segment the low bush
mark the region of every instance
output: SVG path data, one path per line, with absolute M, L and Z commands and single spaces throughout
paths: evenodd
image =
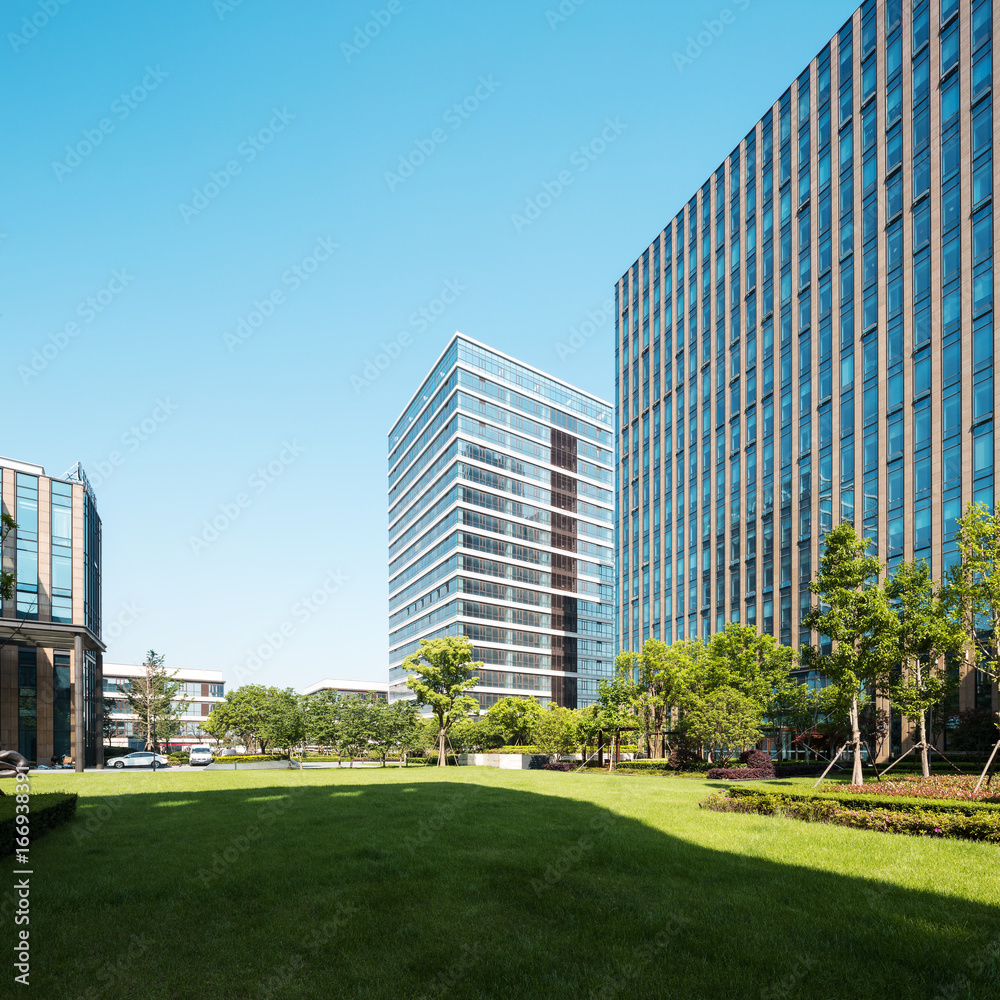
M 781 815 L 809 822 L 827 822 L 861 829 L 921 836 L 932 836 L 1000 843 L 1000 810 L 978 809 L 973 812 L 959 808 L 948 810 L 929 808 L 910 803 L 906 809 L 892 808 L 852 808 L 834 797 L 818 796 L 798 796 L 781 792 L 763 792 L 746 789 L 730 789 L 726 796 L 713 795 L 699 805 L 714 811 Z
M 287 761 L 287 754 L 258 754 L 251 755 L 215 756 L 213 762 L 217 764 L 250 763 L 255 763 L 273 761 Z
M 964 801 L 941 799 L 931 799 L 917 796 L 883 795 L 876 793 L 862 793 L 852 786 L 842 786 L 843 791 L 836 788 L 800 792 L 784 788 L 779 791 L 786 800 L 801 801 L 819 799 L 832 801 L 847 808 L 864 810 L 878 808 L 894 811 L 905 812 L 917 809 L 933 812 L 954 812 L 970 816 L 982 814 L 1000 814 L 1000 803 L 980 801 Z M 729 788 L 727 793 L 733 797 L 775 793 L 772 786 L 763 788 L 746 786 Z
M 72 820 L 77 806 L 77 795 L 73 793 L 31 793 L 28 814 L 29 822 L 28 833 L 30 841 L 35 841 L 46 833 Z M 0 798 L 0 856 L 5 856 L 15 853 L 15 818 L 16 796 L 9 793 Z
M 712 780 L 738 781 L 749 780 L 763 780 L 770 779 L 775 776 L 773 768 L 730 767 L 732 768 L 713 768 L 707 771 L 707 777 Z
M 780 778 L 797 777 L 819 777 L 827 765 L 827 761 L 816 763 L 788 763 L 774 762 L 775 776 Z
M 568 772 L 573 771 L 577 765 L 567 762 L 550 762 L 543 765 L 541 769 L 546 770 Z

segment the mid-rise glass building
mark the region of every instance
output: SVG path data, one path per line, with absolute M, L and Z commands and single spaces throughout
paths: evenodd
M 993 269 L 996 224 L 993 209 L 993 0 L 867 0 L 810 63 L 622 276 L 616 287 L 616 431 L 618 435 L 619 639 L 621 649 L 639 649 L 646 638 L 706 637 L 729 621 L 751 623 L 794 647 L 810 637 L 799 626 L 824 533 L 839 522 L 851 520 L 890 569 L 901 560 L 925 559 L 938 577 L 956 560 L 955 519 L 973 499 L 993 503 L 995 489 Z M 990 686 L 971 674 L 962 679 L 961 707 L 991 704 Z
M 0 749 L 16 749 L 31 761 L 47 764 L 52 756 L 72 755 L 79 768 L 103 764 L 101 675 L 104 646 L 101 639 L 101 524 L 93 491 L 80 465 L 61 477 L 49 477 L 42 466 L 0 458 L 0 496 L 3 513 L 12 517 L 18 526 L 3 538 L 3 568 L 16 577 L 13 599 L 3 601 L 0 610 Z
M 474 643 L 475 658 L 484 662 L 474 693 L 484 709 L 506 695 L 525 696 L 574 708 L 596 701 L 598 681 L 611 676 L 614 657 L 613 411 L 611 404 L 457 333 L 396 421 L 388 436 L 389 582 L 389 700 L 409 696 L 402 660 L 419 648 L 420 639 L 463 634 Z

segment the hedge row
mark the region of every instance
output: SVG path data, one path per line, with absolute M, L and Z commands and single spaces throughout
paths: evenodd
M 31 793 L 29 804 L 29 841 L 35 841 L 46 833 L 72 820 L 77 806 L 77 793 Z M 0 856 L 8 856 L 15 852 L 15 832 L 16 800 L 11 784 L 11 791 L 0 798 Z
M 760 768 L 737 767 L 733 768 L 713 768 L 707 772 L 707 778 L 713 780 L 737 781 L 771 779 L 775 776 L 773 768 Z
M 819 796 L 809 797 L 741 789 L 728 789 L 728 796 L 713 795 L 699 805 L 714 811 L 782 815 L 808 822 L 827 822 L 861 829 L 921 836 L 932 836 L 1000 843 L 1000 812 L 981 811 L 973 815 L 958 807 L 949 811 L 922 808 L 913 804 L 906 809 L 878 808 L 851 808 L 834 798 Z
M 258 754 L 254 755 L 215 756 L 212 763 L 221 764 L 246 763 L 276 761 L 287 761 L 288 757 L 287 754 Z
M 765 788 L 747 786 L 728 788 L 728 795 L 733 798 L 763 794 L 781 795 L 783 799 L 797 802 L 817 800 L 827 800 L 850 809 L 865 810 L 879 808 L 891 811 L 906 812 L 916 808 L 927 812 L 958 813 L 968 816 L 983 814 L 992 814 L 1000 817 L 1000 803 L 962 801 L 909 796 L 881 795 L 874 793 L 841 792 L 834 790 L 800 792 L 784 789 L 778 793 L 772 785 Z

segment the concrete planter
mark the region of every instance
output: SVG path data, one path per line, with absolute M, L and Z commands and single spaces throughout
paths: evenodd
M 539 769 L 546 763 L 548 758 L 544 755 L 536 754 L 516 754 L 474 753 L 476 754 L 458 754 L 459 765 L 485 766 L 503 769 Z

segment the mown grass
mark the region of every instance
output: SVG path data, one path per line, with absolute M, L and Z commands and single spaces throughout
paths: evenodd
M 478 768 L 343 770 L 60 774 L 34 780 L 35 791 L 78 791 L 77 819 L 32 847 L 32 986 L 43 997 L 247 1000 L 251 998 L 613 998 L 917 998 L 994 996 L 1000 992 L 998 847 L 983 844 L 893 836 L 770 817 L 712 813 L 697 807 L 718 782 Z

